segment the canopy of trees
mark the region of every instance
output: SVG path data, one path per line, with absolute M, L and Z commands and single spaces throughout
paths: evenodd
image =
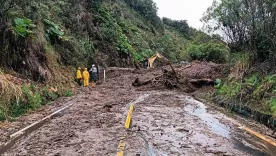
M 168 26 L 172 27 L 180 31 L 183 35 L 188 37 L 190 35 L 190 31 L 191 31 L 189 26 L 186 20 L 179 20 L 181 21 L 174 20 L 164 17 L 163 19 L 163 23 Z
M 161 20 L 158 16 L 157 13 L 158 9 L 156 5 L 157 4 L 152 1 L 154 0 L 125 0 L 126 3 L 136 11 L 140 13 L 145 19 L 150 21 L 151 23 L 152 24 L 159 29 L 162 30 L 163 26 Z
M 274 59 L 276 50 L 276 5 L 275 0 L 221 0 L 221 2 L 214 1 L 213 5 L 208 9 L 204 17 L 203 16 L 203 21 L 209 23 L 208 27 L 210 31 L 218 30 L 219 29 L 224 31 L 225 37 L 231 46 L 232 50 L 240 51 L 242 50 L 246 50 L 250 51 L 254 59 L 258 61 L 264 61 L 268 59 Z

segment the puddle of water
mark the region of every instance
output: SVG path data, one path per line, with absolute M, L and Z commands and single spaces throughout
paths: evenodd
M 138 132 L 137 135 L 138 137 L 142 138 L 142 139 L 144 142 L 144 146 L 145 150 L 144 148 L 145 151 L 140 153 L 142 154 L 140 155 L 145 156 L 143 155 L 148 156 L 156 156 L 155 151 L 153 147 L 149 142 L 144 136 L 142 133 Z
M 235 134 L 236 136 L 232 138 L 233 143 L 234 141 L 235 148 L 236 148 L 249 154 L 255 156 L 263 156 L 276 155 L 276 150 L 274 146 L 264 141 L 254 137 L 249 138 L 242 134 Z
M 148 97 L 151 95 L 149 94 L 145 94 L 139 97 L 139 98 L 129 104 L 135 104 L 139 103 L 143 101 Z
M 210 127 L 211 131 L 221 136 L 228 138 L 230 138 L 230 129 L 223 124 L 220 123 L 218 119 L 215 118 L 212 114 L 208 113 L 206 109 L 207 107 L 202 103 L 194 99 L 190 98 L 185 98 L 184 101 L 189 105 L 185 105 L 184 110 L 190 114 L 198 117 L 203 121 Z M 194 104 L 195 105 L 196 103 L 196 108 L 195 108 Z
M 207 108 L 204 104 L 192 98 L 185 97 L 184 99 L 183 99 L 186 104 L 184 108 L 184 110 L 190 114 L 198 117 L 203 121 L 210 127 L 211 131 L 219 135 L 227 138 L 233 141 L 236 148 L 248 153 L 249 154 L 258 156 L 275 155 L 276 155 L 276 147 L 263 140 L 250 135 L 246 135 L 241 132 L 237 131 L 238 132 L 233 132 L 234 137 L 230 135 L 230 129 L 225 125 L 220 123 L 218 119 L 215 118 L 215 116 L 207 112 L 206 108 Z

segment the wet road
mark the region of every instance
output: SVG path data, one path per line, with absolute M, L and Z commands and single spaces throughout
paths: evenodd
M 75 104 L 69 109 L 58 117 L 53 119 L 26 137 L 22 139 L 3 155 L 5 156 L 16 155 L 30 155 L 71 156 L 97 156 L 101 155 L 106 156 L 112 156 L 116 155 L 118 146 L 120 141 L 125 142 L 124 155 L 131 156 L 156 156 L 185 155 L 189 156 L 216 155 L 238 155 L 242 156 L 251 155 L 261 156 L 270 155 L 275 155 L 275 147 L 268 144 L 250 135 L 234 124 L 233 120 L 225 115 L 182 93 L 174 91 L 139 91 L 123 82 L 109 80 L 109 84 L 103 84 L 95 89 L 84 88 L 79 94 L 72 98 Z M 124 127 L 125 121 L 130 104 L 134 104 L 135 108 L 132 117 L 132 127 L 128 131 Z M 125 77 L 124 80 L 133 80 L 132 77 Z
M 220 113 L 210 109 L 202 103 L 188 96 L 176 94 L 173 92 L 161 92 L 153 93 L 148 97 L 148 99 L 136 105 L 135 113 L 133 115 L 133 120 L 134 128 L 127 134 L 131 136 L 131 139 L 127 139 L 126 142 L 129 146 L 126 151 L 126 155 L 135 155 L 136 152 L 139 155 L 194 155 L 254 155 L 258 156 L 267 155 L 272 155 L 275 151 L 275 147 L 263 144 L 260 140 L 249 135 L 246 136 L 244 131 L 239 130 L 237 126 L 232 122 L 233 120 Z

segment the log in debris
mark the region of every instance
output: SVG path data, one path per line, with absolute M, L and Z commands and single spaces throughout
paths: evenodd
M 191 88 L 191 86 L 199 88 L 198 87 L 209 85 L 214 85 L 214 80 L 205 78 L 199 79 L 191 79 L 184 76 L 180 74 L 170 65 L 171 69 L 170 71 L 167 69 L 163 69 L 162 67 L 162 74 L 150 79 L 143 81 L 142 81 L 138 78 L 136 78 L 132 85 L 136 87 L 147 85 L 151 84 L 155 86 L 162 86 L 162 85 L 169 89 L 178 88 L 182 87 L 183 86 Z M 192 65 L 188 65 L 183 68 L 181 68 L 181 70 L 186 69 L 192 67 Z
M 214 80 L 208 79 L 202 78 L 204 79 L 189 79 L 188 81 L 191 83 L 195 85 L 198 85 L 199 87 L 203 85 L 214 85 L 215 81 L 214 83 Z
M 147 85 L 153 82 L 151 81 L 153 80 L 144 81 L 146 82 L 141 82 L 139 78 L 136 78 L 134 82 L 133 81 L 132 85 L 137 87 L 140 86 Z

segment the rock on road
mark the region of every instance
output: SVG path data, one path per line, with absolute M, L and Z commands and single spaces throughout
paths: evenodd
M 189 155 L 193 156 L 210 155 L 271 155 L 257 145 L 251 143 L 252 136 L 244 133 L 234 124 L 230 118 L 213 109 L 210 108 L 188 96 L 183 93 L 176 91 L 142 90 L 140 91 L 130 86 L 131 82 L 137 74 L 130 74 L 133 76 L 121 76 L 110 79 L 107 83 L 97 86 L 97 88 L 82 88 L 79 93 L 67 101 L 75 104 L 59 116 L 53 119 L 34 132 L 23 138 L 4 154 L 5 156 L 16 155 L 24 155 L 75 156 L 97 156 L 101 155 L 106 156 L 112 156 L 116 155 L 119 142 L 124 137 L 122 141 L 126 144 L 124 154 L 128 156 L 147 155 L 157 156 L 162 155 Z M 135 104 L 135 109 L 132 115 L 132 128 L 125 131 L 124 124 L 128 109 L 129 104 Z

